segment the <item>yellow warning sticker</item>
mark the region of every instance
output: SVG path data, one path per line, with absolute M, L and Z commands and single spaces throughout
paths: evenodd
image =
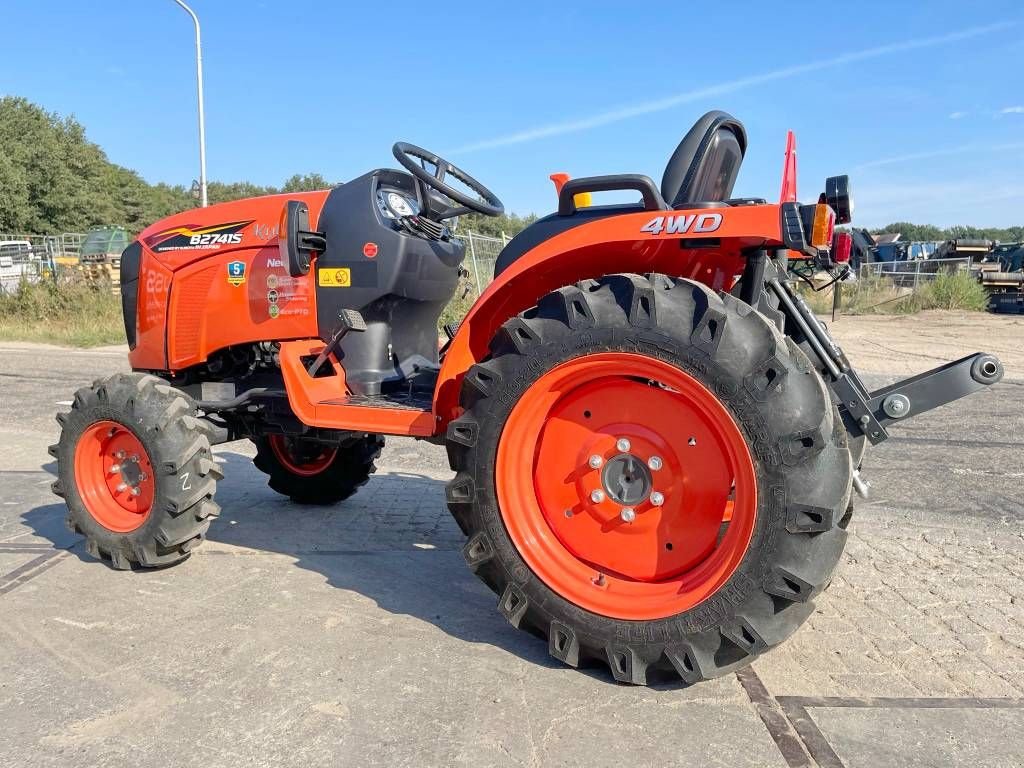
M 321 268 L 318 272 L 318 285 L 322 287 L 351 287 L 351 272 L 350 268 Z

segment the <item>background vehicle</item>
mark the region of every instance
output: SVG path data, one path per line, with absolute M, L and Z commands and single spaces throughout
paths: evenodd
M 67 500 L 70 527 L 86 536 L 88 551 L 120 568 L 167 565 L 184 559 L 202 540 L 218 508 L 213 498 L 220 471 L 210 445 L 247 437 L 257 444 L 256 466 L 270 476 L 270 486 L 300 502 L 330 503 L 347 497 L 369 478 L 385 435 L 413 436 L 445 444 L 455 476 L 445 491 L 451 512 L 467 538 L 463 553 L 470 568 L 498 595 L 498 609 L 511 624 L 547 639 L 551 655 L 572 666 L 600 661 L 618 681 L 641 684 L 672 676 L 691 683 L 733 671 L 787 638 L 806 620 L 843 552 L 864 449 L 886 439 L 891 425 L 999 381 L 1003 371 L 997 359 L 979 353 L 872 393 L 865 387 L 839 348 L 788 283 L 791 260 L 835 271 L 850 258 L 851 242 L 833 226 L 850 220 L 852 205 L 847 177 L 831 177 L 809 206 L 797 202 L 795 146 L 790 135 L 779 204 L 731 195 L 748 140 L 739 121 L 713 111 L 700 119 L 671 155 L 660 186 L 644 175 L 596 176 L 563 182 L 556 213 L 538 220 L 509 242 L 497 260 L 494 281 L 439 350 L 436 320 L 458 285 L 464 250 L 446 224 L 463 213 L 499 214 L 503 206 L 491 191 L 450 162 L 413 145 L 397 143 L 393 153 L 405 171 L 378 169 L 327 191 L 265 197 L 180 214 L 147 229 L 122 254 L 121 291 L 133 375 L 117 374 L 77 392 L 70 412 L 62 414 L 55 491 Z M 579 207 L 576 195 L 625 190 L 638 194 L 634 204 Z
M 120 267 L 121 255 L 129 243 L 129 236 L 125 229 L 120 227 L 97 227 L 90 229 L 82 243 L 79 254 L 79 261 L 86 280 L 92 283 L 107 281 L 117 287 L 120 281 Z
M 991 240 L 959 238 L 945 241 L 939 245 L 934 255 L 935 259 L 946 259 L 959 258 L 968 259 L 975 262 L 983 260 L 991 251 L 995 245 Z
M 15 290 L 23 280 L 36 281 L 40 274 L 40 258 L 35 252 L 30 242 L 26 240 L 2 240 L 0 244 L 0 292 L 9 292 Z
M 1007 243 L 996 246 L 985 257 L 983 262 L 977 265 L 978 278 L 989 295 L 989 310 L 997 313 L 1024 314 L 1024 243 Z

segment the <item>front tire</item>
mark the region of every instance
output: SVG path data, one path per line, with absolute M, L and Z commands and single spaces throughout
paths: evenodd
M 462 392 L 463 415 L 448 425 L 449 460 L 457 474 L 447 488 L 449 508 L 468 537 L 463 556 L 477 575 L 499 595 L 498 608 L 513 625 L 548 638 L 550 654 L 573 667 L 593 660 L 607 665 L 617 681 L 642 684 L 676 676 L 690 684 L 735 670 L 790 636 L 813 611 L 812 599 L 827 585 L 847 538 L 841 522 L 849 497 L 852 467 L 844 430 L 822 382 L 802 352 L 748 305 L 694 282 L 660 276 L 614 275 L 561 289 L 543 298 L 538 306 L 505 323 L 491 344 L 491 357 L 467 371 Z
M 300 504 L 323 505 L 334 504 L 348 498 L 368 482 L 370 475 L 376 471 L 375 461 L 379 456 L 384 445 L 384 437 L 374 434 L 355 436 L 336 444 L 322 443 L 306 439 L 279 435 L 264 436 L 255 440 L 257 451 L 254 461 L 256 468 L 268 475 L 268 487 Z
M 108 559 L 115 568 L 168 566 L 183 560 L 204 540 L 211 521 L 220 511 L 213 499 L 216 481 L 224 476 L 213 460 L 210 444 L 202 424 L 195 416 L 194 403 L 183 393 L 150 374 L 117 374 L 76 392 L 70 412 L 57 415 L 62 428 L 59 441 L 48 450 L 58 461 L 58 478 L 51 487 L 54 493 L 64 498 L 68 508 L 67 527 L 86 538 L 86 550 L 97 559 Z

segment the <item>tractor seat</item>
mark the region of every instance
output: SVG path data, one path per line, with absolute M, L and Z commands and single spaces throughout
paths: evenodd
M 721 111 L 712 111 L 700 118 L 683 139 L 669 160 L 661 185 L 661 195 L 671 209 L 724 208 L 739 204 L 750 204 L 751 200 L 730 200 L 732 190 L 747 144 L 745 130 L 738 120 Z M 524 254 L 542 242 L 570 229 L 605 217 L 646 210 L 640 203 L 579 208 L 570 216 L 552 214 L 536 221 L 513 238 L 498 255 L 493 273 L 496 277 Z
M 666 167 L 661 184 L 661 195 L 671 208 L 727 207 L 725 201 L 729 199 L 747 146 L 747 138 L 743 126 L 737 119 L 722 111 L 711 111 L 700 118 L 685 136 L 672 155 Z

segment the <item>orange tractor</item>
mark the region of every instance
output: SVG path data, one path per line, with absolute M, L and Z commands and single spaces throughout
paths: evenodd
M 895 423 L 997 382 L 1003 373 L 998 359 L 980 353 L 877 391 L 868 391 L 830 335 L 792 288 L 793 276 L 810 266 L 840 275 L 851 244 L 833 225 L 849 221 L 852 206 L 846 177 L 833 177 L 809 205 L 796 201 L 794 144 L 787 151 L 781 202 L 730 196 L 748 142 L 742 124 L 721 111 L 702 117 L 671 156 L 660 187 L 641 174 L 560 180 L 558 210 L 516 235 L 497 259 L 494 280 L 443 345 L 438 342 L 437 319 L 459 283 L 465 252 L 450 223 L 468 211 L 498 216 L 504 208 L 492 192 L 448 161 L 410 144 L 394 145 L 402 171 L 379 169 L 326 191 L 258 198 L 187 211 L 147 228 L 121 257 L 121 291 L 132 374 L 116 374 L 76 393 L 53 453 L 60 465 L 54 491 L 67 501 L 70 526 L 85 537 L 87 551 L 119 568 L 166 566 L 184 559 L 201 542 L 219 510 L 213 495 L 221 473 L 210 446 L 249 438 L 272 489 L 303 503 L 338 503 L 367 482 L 386 435 L 413 436 L 446 445 L 453 471 L 446 502 L 466 538 L 467 565 L 498 595 L 498 609 L 513 626 L 547 638 L 551 654 L 570 666 L 605 662 L 617 681 L 640 684 L 675 676 L 691 683 L 733 671 L 789 637 L 812 612 L 812 599 L 827 587 L 844 546 L 864 448 L 884 440 Z M 631 189 L 638 203 L 583 207 L 581 194 Z

